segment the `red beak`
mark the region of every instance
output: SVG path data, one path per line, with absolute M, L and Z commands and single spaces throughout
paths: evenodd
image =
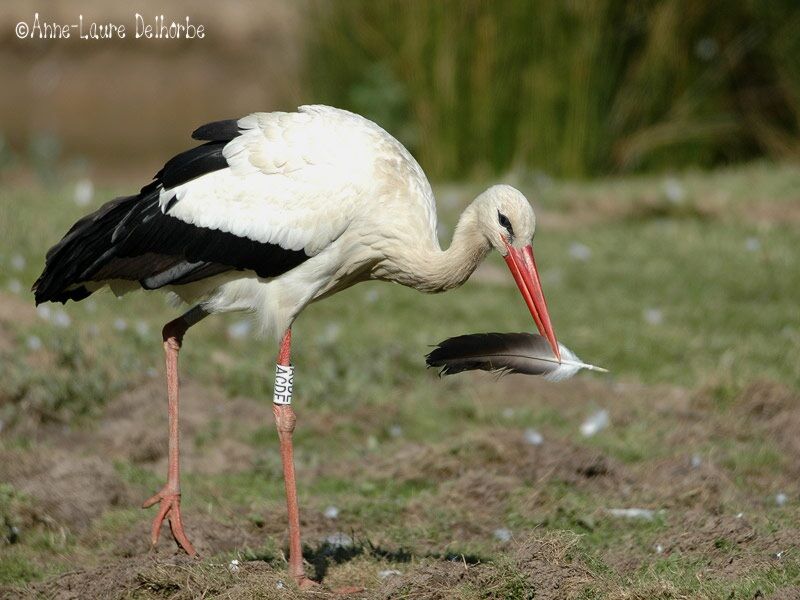
M 508 253 L 505 258 L 511 272 L 535 322 L 540 334 L 547 339 L 556 357 L 561 361 L 560 350 L 550 319 L 531 245 L 527 245 L 520 251 L 506 242 Z

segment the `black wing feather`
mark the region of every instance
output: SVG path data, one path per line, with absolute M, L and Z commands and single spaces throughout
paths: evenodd
M 211 141 L 177 155 L 165 164 L 158 177 L 163 187 L 169 189 L 208 173 L 226 168 L 228 164 L 222 152 L 228 141 Z
M 191 138 L 202 141 L 228 141 L 238 136 L 240 132 L 237 119 L 227 119 L 208 123 L 197 128 L 192 134 Z

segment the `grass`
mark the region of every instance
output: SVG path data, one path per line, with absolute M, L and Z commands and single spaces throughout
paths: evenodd
M 523 597 L 532 589 L 545 590 L 562 570 L 576 598 L 749 597 L 798 583 L 798 548 L 780 532 L 796 530 L 798 512 L 794 446 L 782 427 L 800 383 L 797 295 L 800 291 L 796 202 L 800 169 L 758 164 L 726 171 L 606 180 L 590 183 L 521 181 L 538 212 L 539 228 L 534 245 L 555 328 L 561 340 L 588 361 L 610 368 L 610 376 L 583 375 L 571 384 L 549 388 L 524 379 L 461 376 L 440 380 L 423 366 L 429 344 L 464 332 L 531 330 L 530 319 L 498 256 L 460 290 L 428 297 L 394 285 L 364 283 L 308 309 L 295 326 L 296 394 L 300 423 L 295 440 L 308 558 L 330 586 L 354 581 L 394 597 L 421 597 L 439 587 L 454 597 Z M 4 459 L 7 480 L 0 490 L 0 526 L 19 528 L 19 538 L 0 551 L 0 582 L 10 585 L 42 580 L 75 567 L 106 569 L 103 555 L 131 556 L 142 597 L 188 597 L 204 589 L 210 597 L 272 589 L 283 574 L 283 484 L 269 416 L 274 344 L 231 334 L 229 327 L 247 316 L 219 316 L 191 330 L 180 358 L 183 378 L 197 386 L 184 403 L 186 411 L 205 393 L 220 397 L 190 419 L 183 450 L 221 459 L 223 467 L 203 469 L 205 459 L 183 470 L 184 505 L 197 535 L 209 535 L 210 555 L 195 566 L 138 563 L 144 546 L 121 547 L 120 539 L 144 543 L 149 515 L 133 507 L 160 485 L 162 474 L 154 459 L 132 460 L 127 453 L 98 446 L 97 437 L 109 423 L 104 407 L 139 389 L 160 408 L 162 366 L 159 329 L 176 312 L 157 293 L 139 294 L 118 301 L 106 294 L 37 316 L 25 291 L 38 273 L 44 252 L 85 209 L 74 206 L 67 187 L 21 186 L 0 191 L 0 354 L 0 416 L 9 432 L 0 442 L 2 457 L 99 456 L 114 466 L 108 475 L 132 496 L 110 501 L 88 524 L 74 525 L 57 515 L 60 507 L 42 503 L 32 479 Z M 439 186 L 441 220 L 450 231 L 472 186 Z M 790 400 L 759 417 L 749 403 L 753 381 L 767 382 Z M 582 420 L 599 408 L 609 409 L 613 426 L 586 440 L 575 434 Z M 617 505 L 663 509 L 653 521 L 617 521 L 604 511 Z M 356 540 L 343 554 L 320 541 L 336 530 Z M 532 426 L 544 435 L 541 449 L 522 443 L 522 431 Z M 244 562 L 242 576 L 234 579 L 223 566 L 238 555 Z M 494 533 L 509 528 L 515 540 L 505 544 Z M 789 503 L 778 508 L 773 499 L 778 492 L 788 493 Z M 327 506 L 339 507 L 336 521 L 321 516 Z M 401 570 L 402 576 L 379 579 L 382 570 Z M 780 561 L 769 556 L 783 544 L 788 552 Z M 694 454 L 702 458 L 702 469 L 687 467 Z M 446 557 L 456 557 L 467 566 L 459 572 Z M 123 190 L 98 191 L 98 202 Z M 219 541 L 233 527 L 232 543 Z

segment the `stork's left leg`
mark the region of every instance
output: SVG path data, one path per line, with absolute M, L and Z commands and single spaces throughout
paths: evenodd
M 159 503 L 159 511 L 152 524 L 151 533 L 151 546 L 155 546 L 158 540 L 162 524 L 165 518 L 169 521 L 171 531 L 177 544 L 190 556 L 198 554 L 184 532 L 180 509 L 179 452 L 178 401 L 179 394 L 178 355 L 186 330 L 209 314 L 197 306 L 178 318 L 166 324 L 162 332 L 166 363 L 169 427 L 168 460 L 168 481 L 161 490 L 143 503 L 143 509 Z
M 285 334 L 281 342 L 277 363 L 273 401 L 273 410 L 280 441 L 280 449 L 283 466 L 287 503 L 289 534 L 289 572 L 301 589 L 317 585 L 305 575 L 301 547 L 299 513 L 293 457 L 292 435 L 296 424 L 296 417 L 291 404 L 293 376 L 293 369 L 290 362 L 291 348 L 291 328 Z

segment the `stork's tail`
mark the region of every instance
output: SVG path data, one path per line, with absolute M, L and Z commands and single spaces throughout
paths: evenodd
M 106 203 L 97 210 L 76 222 L 62 239 L 47 252 L 44 270 L 32 287 L 37 305 L 47 301 L 64 303 L 68 300 L 78 301 L 87 297 L 93 292 L 84 283 L 111 258 L 113 247 L 112 238 L 115 230 L 120 223 L 131 211 L 132 206 L 143 198 L 139 195 L 120 197 Z

